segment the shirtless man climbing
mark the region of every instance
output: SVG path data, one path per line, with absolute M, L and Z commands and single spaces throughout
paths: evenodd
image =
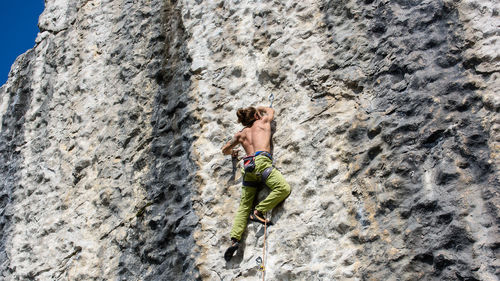
M 237 151 L 232 149 L 240 143 L 248 156 L 244 158 L 245 167 L 242 168 L 243 180 L 242 193 L 239 207 L 235 217 L 230 235 L 231 235 L 232 245 L 225 251 L 224 258 L 228 261 L 231 259 L 234 253 L 238 248 L 241 237 L 246 227 L 248 219 L 264 224 L 272 225 L 272 223 L 265 219 L 264 215 L 287 197 L 290 193 L 290 187 L 278 170 L 272 167 L 271 142 L 271 122 L 274 117 L 274 110 L 269 107 L 250 107 L 238 109 L 237 114 L 238 120 L 245 128 L 234 135 L 233 139 L 223 146 L 222 150 L 223 154 L 237 156 Z M 258 204 L 252 212 L 252 206 L 258 187 L 263 183 L 271 189 L 270 194 L 262 201 Z

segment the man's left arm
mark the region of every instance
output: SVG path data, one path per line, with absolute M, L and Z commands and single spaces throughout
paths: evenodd
M 274 109 L 269 107 L 259 106 L 258 108 L 257 106 L 257 111 L 259 111 L 260 115 L 261 115 L 263 120 L 267 122 L 271 122 L 274 118 L 274 113 L 275 113 Z M 261 114 L 264 113 L 264 115 Z

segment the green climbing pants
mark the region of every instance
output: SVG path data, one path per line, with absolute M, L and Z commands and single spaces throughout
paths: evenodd
M 290 194 L 290 187 L 282 175 L 277 169 L 273 168 L 265 183 L 271 190 L 269 195 L 254 208 L 264 214 L 281 202 Z M 243 185 L 240 203 L 238 210 L 234 219 L 233 226 L 230 234 L 232 238 L 240 239 L 246 227 L 248 218 L 256 195 L 258 191 L 258 187 L 247 186 Z M 261 173 L 267 168 L 272 166 L 272 160 L 264 155 L 258 155 L 255 159 L 256 166 L 254 172 L 248 172 L 245 174 L 243 168 L 242 171 L 244 177 L 243 181 L 254 182 L 261 182 Z

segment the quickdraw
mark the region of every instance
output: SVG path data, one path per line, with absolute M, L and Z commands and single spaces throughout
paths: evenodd
M 274 95 L 272 92 L 269 97 L 270 104 L 270 108 L 272 108 L 272 106 L 274 99 Z
M 256 262 L 258 267 L 259 267 L 259 271 L 265 271 L 265 267 L 264 267 L 262 258 L 260 256 L 256 258 Z

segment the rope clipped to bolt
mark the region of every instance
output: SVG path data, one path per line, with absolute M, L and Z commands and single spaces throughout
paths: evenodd
M 262 280 L 264 281 L 265 279 L 265 269 L 266 271 L 265 265 L 266 251 L 267 225 L 267 218 L 265 214 L 263 214 L 264 218 L 264 233 L 263 250 L 262 259 L 260 256 L 256 258 L 256 261 L 260 271 L 262 272 Z
M 265 223 L 264 224 L 265 228 L 264 235 L 263 253 L 263 262 L 261 266 L 262 276 L 262 280 L 264 281 L 265 279 L 265 269 L 266 251 L 266 245 L 267 227 L 267 217 L 265 213 L 264 216 Z

